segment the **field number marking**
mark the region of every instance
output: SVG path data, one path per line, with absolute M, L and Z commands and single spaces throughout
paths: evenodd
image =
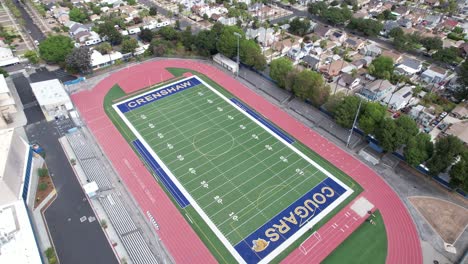
M 146 115 L 142 114 L 141 116 L 140 114 L 141 119 L 143 119 L 143 120 L 147 118 Z
M 209 188 L 209 186 L 207 182 L 205 181 L 203 181 L 200 183 L 203 188 Z
M 193 168 L 189 168 L 189 172 L 192 174 L 196 174 L 196 170 Z
M 243 125 L 238 126 L 243 130 L 247 128 Z
M 288 159 L 283 156 L 280 156 L 280 160 L 286 163 L 288 162 Z
M 151 128 L 154 128 L 155 127 L 154 124 L 150 123 L 149 124 L 148 126 Z
M 228 114 L 228 119 L 233 120 L 235 118 L 233 116 L 229 115 Z
M 230 218 L 235 221 L 238 221 L 238 216 L 233 212 L 232 211 L 229 215 Z
M 158 133 L 157 135 L 160 139 L 164 138 L 164 135 L 162 133 Z
M 252 134 L 252 138 L 256 139 L 257 141 L 259 138 L 256 134 Z
M 222 204 L 222 198 L 221 200 L 220 195 L 219 197 L 218 195 L 214 197 L 214 199 L 217 203 Z
M 181 155 L 177 155 L 177 159 L 181 161 L 185 160 L 183 159 L 185 158 Z
M 273 149 L 270 145 L 265 145 L 265 148 L 270 151 L 274 150 Z

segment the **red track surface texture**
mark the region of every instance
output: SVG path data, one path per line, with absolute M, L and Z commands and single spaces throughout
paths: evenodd
M 115 73 L 102 81 L 90 91 L 84 91 L 73 95 L 72 98 L 89 128 L 96 138 L 144 212 L 150 211 L 160 226 L 159 235 L 177 263 L 215 263 L 216 261 L 209 251 L 163 191 L 106 115 L 103 108 L 104 96 L 115 83 L 119 84 L 125 92 L 130 93 L 148 86 L 168 79 L 173 76 L 164 68 L 173 67 L 192 69 L 206 75 L 252 107 L 286 131 L 355 179 L 365 190 L 361 195 L 368 199 L 381 212 L 386 228 L 388 240 L 388 248 L 387 263 L 408 264 L 422 263 L 421 247 L 416 228 L 405 206 L 396 194 L 374 171 L 307 127 L 238 82 L 230 76 L 212 66 L 193 61 L 183 60 L 165 60 L 145 63 Z M 304 255 L 299 247 L 284 260 L 285 263 L 317 263 L 322 260 L 348 236 L 347 231 L 340 234 L 329 238 L 334 240 L 323 243 L 328 238 L 324 236 L 320 247 L 327 247 Z M 342 221 L 346 208 L 332 219 L 332 221 Z

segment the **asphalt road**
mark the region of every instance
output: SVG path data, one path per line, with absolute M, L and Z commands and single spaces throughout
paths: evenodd
M 80 185 L 58 140 L 73 125 L 70 119 L 60 121 L 46 122 L 33 94 L 28 79 L 21 74 L 16 74 L 12 76 L 19 95 L 25 108 L 25 113 L 29 123 L 25 128 L 29 140 L 42 146 L 46 153 L 46 161 L 58 193 L 57 198 L 44 213 L 52 239 L 61 263 L 79 264 L 84 263 L 108 264 L 118 263 L 113 251 L 100 226 L 99 221 L 91 221 L 96 217 L 82 190 Z M 33 76 L 37 80 L 50 79 L 55 74 L 45 71 L 40 71 Z M 83 221 L 79 220 L 84 216 Z
M 30 16 L 25 10 L 23 5 L 18 1 L 13 1 L 13 2 L 17 7 L 20 11 L 25 22 L 25 25 L 26 29 L 31 33 L 29 33 L 33 39 L 33 40 L 37 40 L 40 41 L 46 38 L 45 37 L 45 36 L 41 31 L 35 24 L 31 17 Z

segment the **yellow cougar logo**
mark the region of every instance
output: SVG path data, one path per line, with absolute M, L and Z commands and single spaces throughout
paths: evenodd
M 266 249 L 268 246 L 270 242 L 260 238 L 256 240 L 254 240 L 252 241 L 253 245 L 252 250 L 254 250 L 256 252 L 260 252 Z

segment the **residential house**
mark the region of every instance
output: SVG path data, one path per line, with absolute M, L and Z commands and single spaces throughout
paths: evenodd
M 294 38 L 286 38 L 288 39 L 281 40 L 274 43 L 272 48 L 276 51 L 280 53 L 280 54 L 284 54 L 288 52 L 291 48 L 299 48 L 301 43 Z
M 421 71 L 422 67 L 422 65 L 421 61 L 414 59 L 408 58 L 404 58 L 401 64 L 400 64 L 396 67 L 395 72 L 401 74 L 409 76 L 412 76 L 417 73 Z
M 64 7 L 58 6 L 57 8 L 53 9 L 53 17 L 56 18 L 59 23 L 64 24 L 70 21 L 69 17 L 69 13 L 70 9 L 68 7 Z
M 386 96 L 393 91 L 395 87 L 387 80 L 376 80 L 369 83 L 365 84 L 363 88 L 359 93 L 362 96 L 367 99 L 371 101 L 376 101 L 380 100 Z
M 398 17 L 400 17 L 408 15 L 410 11 L 408 7 L 403 5 L 399 5 L 401 6 L 397 6 L 392 12 L 394 14 Z
M 412 95 L 412 91 L 414 87 L 410 86 L 405 86 L 393 93 L 389 93 L 381 100 L 381 104 L 386 105 L 388 105 L 388 108 L 394 111 L 400 110 L 401 109 L 407 106 L 411 101 L 413 97 Z
M 424 126 L 428 126 L 430 123 L 435 117 L 435 116 L 430 113 L 427 112 L 427 108 L 425 106 L 421 105 L 417 105 L 413 107 L 412 107 L 409 113 L 409 115 L 412 119 L 416 120 L 416 122 L 420 123 Z
M 353 13 L 352 17 L 355 18 L 367 18 L 369 17 L 369 13 L 366 10 L 362 9 L 361 10 L 357 10 L 359 11 Z
M 118 52 L 115 51 L 105 55 L 102 55 L 99 51 L 95 50 L 93 50 L 91 54 L 91 65 L 93 69 L 96 69 L 114 64 L 116 60 L 119 60 L 123 58 L 122 53 Z
M 85 45 L 88 46 L 97 44 L 102 42 L 102 40 L 99 35 L 99 34 L 93 31 L 89 31 L 90 34 L 85 41 Z
M 328 38 L 332 32 L 332 28 L 328 27 L 330 26 L 319 24 L 318 23 L 314 29 L 314 34 L 318 36 L 320 38 Z
M 89 32 L 89 28 L 84 25 L 80 23 L 75 23 L 69 28 L 69 32 L 70 36 L 74 37 L 75 36 L 79 33 L 82 32 Z
M 338 76 L 343 68 L 347 66 L 347 65 L 346 61 L 345 61 L 341 59 L 333 61 L 327 65 L 322 65 L 324 66 L 320 67 L 320 72 L 322 72 L 325 76 L 326 77 L 333 77 Z
M 411 28 L 413 25 L 411 20 L 406 18 L 402 18 L 397 21 L 397 22 L 399 26 L 406 28 Z
M 353 74 L 345 73 L 343 73 L 338 81 L 338 84 L 343 87 L 348 88 L 346 89 L 352 90 L 357 87 L 360 83 L 361 79 L 356 75 L 357 76 L 353 76 Z
M 435 83 L 439 83 L 443 80 L 445 79 L 447 72 L 446 70 L 440 67 L 433 65 L 431 65 L 428 69 L 421 74 L 421 80 L 428 84 Z
M 135 26 L 129 27 L 127 29 L 130 35 L 131 34 L 136 34 L 140 32 L 141 32 L 140 26 L 136 25 Z
M 400 63 L 402 59 L 402 54 L 398 52 L 391 50 L 384 50 L 381 55 L 387 57 L 392 58 L 393 62 L 396 64 Z
M 441 21 L 441 15 L 434 15 L 430 14 L 425 17 L 423 22 L 426 27 L 429 28 L 433 28 L 437 26 Z
M 348 35 L 344 32 L 340 31 L 335 31 L 329 36 L 330 40 L 337 42 L 342 43 L 346 40 L 347 36 Z
M 374 44 L 370 44 L 365 46 L 359 50 L 359 53 L 366 56 L 376 57 L 379 56 L 382 52 L 381 48 Z
M 286 56 L 290 58 L 295 64 L 307 54 L 301 49 L 296 47 L 297 48 L 291 48 L 286 54 Z
M 237 24 L 237 18 L 233 17 L 227 18 L 223 16 L 224 17 L 221 17 L 216 21 L 222 24 L 223 25 L 228 26 L 232 26 Z
M 371 0 L 357 0 L 357 5 L 362 7 L 363 6 L 364 6 L 371 2 Z
M 310 55 L 306 55 L 306 56 L 302 58 L 302 60 L 307 66 L 309 68 L 313 70 L 317 70 L 317 69 L 319 65 L 320 59 L 318 57 Z
M 81 44 L 85 42 L 88 38 L 89 37 L 91 36 L 90 32 L 86 31 L 81 31 L 77 33 L 78 34 L 73 35 L 73 38 L 76 42 Z
M 90 21 L 94 22 L 95 21 L 100 20 L 101 17 L 99 15 L 95 14 L 94 14 L 89 17 Z
M 367 67 L 372 61 L 374 59 L 371 57 L 363 57 L 365 58 L 358 59 L 352 62 L 351 64 L 357 68 L 355 69 L 359 69 Z
M 458 21 L 448 18 L 442 23 L 442 27 L 446 29 L 446 30 L 450 30 L 450 31 L 454 29 L 458 25 Z
M 348 37 L 344 42 L 343 45 L 345 48 L 349 48 L 356 51 L 361 49 L 364 47 L 365 43 L 365 41 L 364 41 L 359 38 Z
M 272 45 L 276 40 L 276 38 L 275 33 L 273 28 L 269 28 L 265 29 L 264 27 L 257 28 L 259 29 L 248 28 L 246 32 L 246 36 L 248 39 L 252 39 L 256 40 L 259 44 L 265 47 Z
M 263 7 L 263 3 L 258 3 L 258 2 L 254 4 L 249 6 L 248 9 L 249 12 L 254 12 L 258 11 Z

